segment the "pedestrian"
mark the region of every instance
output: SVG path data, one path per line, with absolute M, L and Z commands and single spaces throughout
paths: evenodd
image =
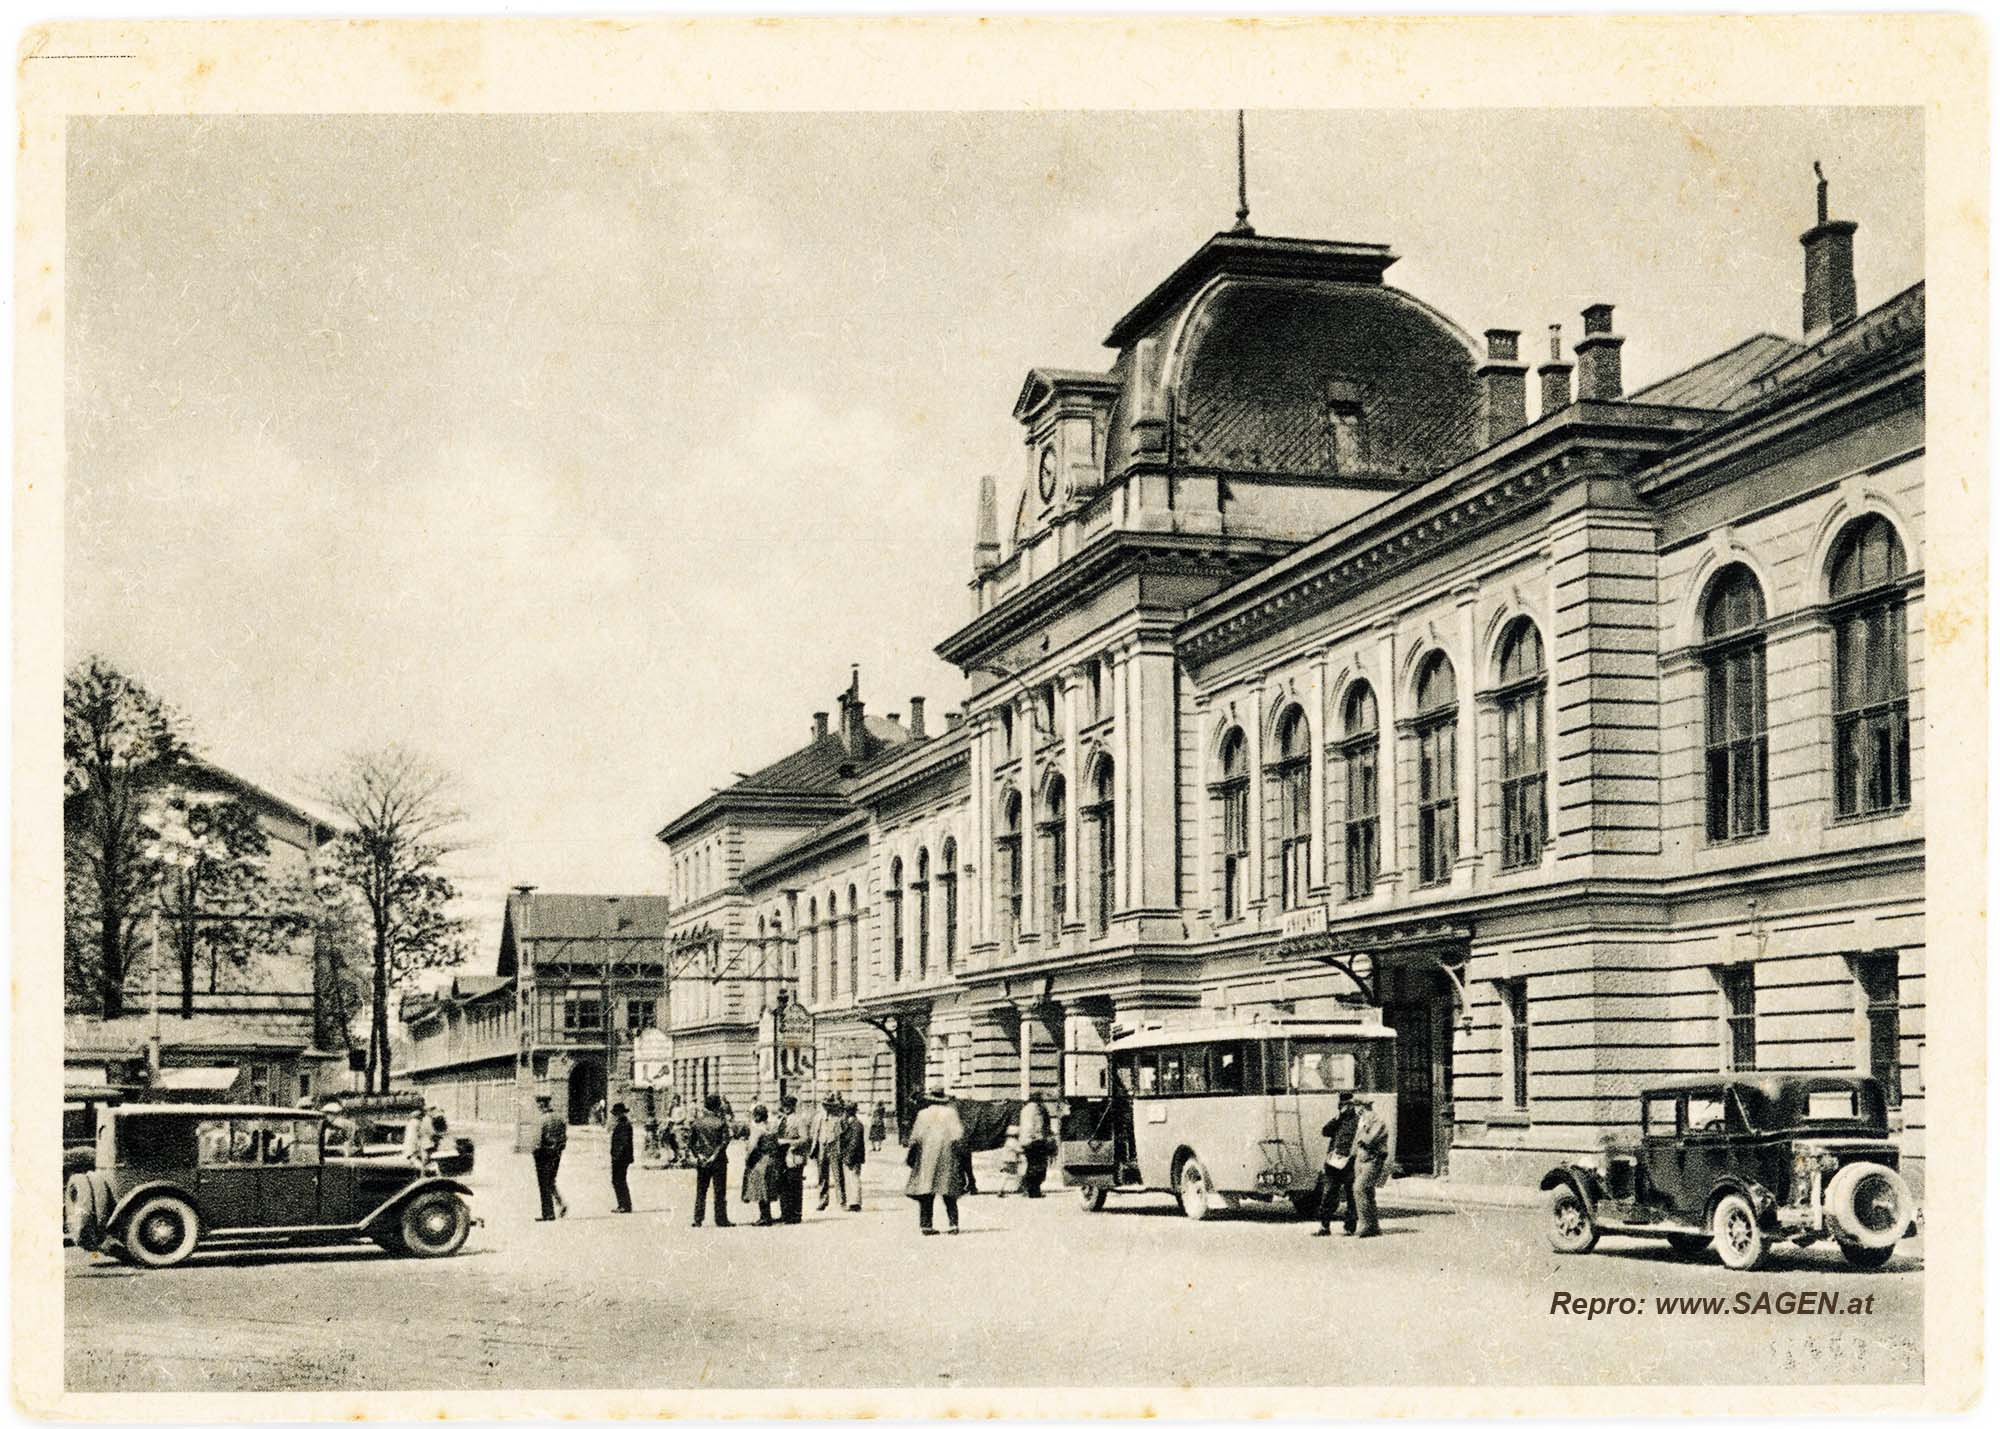
M 778 1186 L 782 1220 L 787 1224 L 802 1223 L 806 1163 L 809 1153 L 810 1130 L 805 1117 L 800 1114 L 797 1099 L 789 1094 L 780 1098 L 780 1117 L 774 1128 L 781 1152 L 778 1162 Z
M 728 1153 L 732 1137 L 731 1128 L 722 1115 L 722 1102 L 719 1096 L 710 1093 L 705 1099 L 702 1112 L 693 1118 L 688 1127 L 688 1147 L 696 1169 L 696 1187 L 692 1226 L 702 1228 L 706 1201 L 712 1195 L 715 1226 L 728 1229 L 731 1224 L 727 1210 Z
M 837 1094 L 828 1093 L 814 1122 L 809 1152 L 816 1170 L 817 1188 L 817 1210 L 826 1211 L 839 1176 L 838 1143 L 841 1124 L 841 1100 Z
M 747 1157 L 743 1174 L 740 1196 L 745 1203 L 755 1202 L 760 1209 L 756 1226 L 772 1226 L 771 1203 L 780 1197 L 783 1147 L 777 1134 L 770 1125 L 767 1109 L 760 1104 L 753 1107 Z
M 878 1100 L 873 1107 L 869 1131 L 869 1142 L 872 1150 L 879 1150 L 885 1144 L 887 1121 L 885 1104 Z
M 563 1118 L 553 1110 L 551 1095 L 538 1093 L 535 1099 L 540 1118 L 533 1154 L 541 1207 L 538 1220 L 546 1222 L 567 1214 L 567 1207 L 557 1185 L 557 1174 L 566 1144 L 567 1128 Z
M 1315 1236 L 1329 1236 L 1332 1213 L 1345 1201 L 1344 1234 L 1356 1235 L 1356 1207 L 1354 1189 L 1354 1147 L 1360 1115 L 1349 1092 L 1337 1093 L 1336 1115 L 1325 1123 L 1321 1131 L 1328 1143 L 1318 1182 L 1318 1227 Z
M 680 1163 L 687 1154 L 685 1143 L 691 1109 L 683 1098 L 676 1095 L 670 1108 L 661 1135 L 661 1145 L 671 1163 Z
M 1021 1148 L 1019 1127 L 1010 1127 L 1001 1154 L 999 1166 L 1002 1178 L 998 1195 L 1003 1198 L 1012 1192 L 1021 1191 L 1025 1160 Z
M 1364 1102 L 1359 1113 L 1354 1140 L 1353 1193 L 1359 1204 L 1359 1228 L 1357 1238 L 1375 1237 L 1380 1235 L 1376 1189 L 1388 1179 L 1389 1129 L 1372 1104 Z
M 1052 1147 L 1046 1110 L 1037 1098 L 1030 1097 L 1024 1104 L 1019 1115 L 1019 1145 L 1023 1165 L 1019 1189 L 1026 1198 L 1040 1198 Z
M 836 1168 L 841 1179 L 843 1203 L 848 1212 L 858 1212 L 861 1208 L 861 1172 L 867 1155 L 867 1136 L 860 1120 L 858 1104 L 846 1101 L 842 1106 L 837 1147 Z
M 921 1234 L 937 1235 L 933 1220 L 934 1200 L 942 1198 L 951 1234 L 959 1234 L 958 1199 L 964 1193 L 966 1162 L 964 1123 L 941 1089 L 931 1089 L 911 1128 L 906 1161 L 910 1171 L 905 1193 L 917 1202 Z
M 611 1107 L 613 1120 L 610 1133 L 611 1180 L 615 1199 L 614 1213 L 631 1213 L 633 1209 L 627 1182 L 627 1172 L 634 1159 L 634 1130 L 628 1116 L 627 1105 L 620 1101 Z

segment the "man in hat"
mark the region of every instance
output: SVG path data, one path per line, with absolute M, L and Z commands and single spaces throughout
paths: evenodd
M 1329 1236 L 1333 1213 L 1345 1202 L 1344 1230 L 1348 1236 L 1356 1233 L 1357 1206 L 1355 1201 L 1353 1156 L 1359 1113 L 1349 1093 L 1342 1091 L 1336 1094 L 1337 1115 L 1323 1125 L 1322 1134 L 1328 1141 L 1318 1185 L 1318 1227 L 1315 1236 Z
M 813 1122 L 810 1151 L 816 1169 L 817 1189 L 817 1210 L 827 1211 L 840 1175 L 837 1143 L 842 1120 L 840 1096 L 829 1092 Z
M 805 1176 L 811 1133 L 806 1120 L 800 1113 L 796 1097 L 787 1094 L 779 1099 L 780 1115 L 774 1130 L 780 1144 L 779 1175 L 781 1218 L 784 1224 L 802 1224 Z
M 619 1101 L 611 1107 L 612 1122 L 609 1140 L 610 1144 L 611 1178 L 615 1201 L 614 1213 L 630 1213 L 633 1209 L 627 1183 L 627 1172 L 634 1159 L 634 1131 L 629 1118 L 627 1105 Z
M 702 1111 L 689 1123 L 688 1148 L 696 1169 L 696 1190 L 692 1225 L 697 1229 L 703 1225 L 706 1200 L 712 1191 L 716 1226 L 723 1229 L 730 1226 L 727 1210 L 727 1176 L 728 1154 L 732 1135 L 730 1125 L 723 1117 L 723 1101 L 716 1093 L 705 1097 Z
M 544 1093 L 535 1097 L 540 1122 L 533 1150 L 533 1157 L 541 1205 L 540 1221 L 546 1222 L 567 1214 L 567 1208 L 556 1183 L 557 1173 L 566 1144 L 567 1128 L 563 1118 L 553 1110 L 551 1095 Z

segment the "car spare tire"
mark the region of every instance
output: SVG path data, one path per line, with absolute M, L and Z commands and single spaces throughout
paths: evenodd
M 67 1234 L 76 1245 L 87 1251 L 96 1251 L 103 1244 L 103 1224 L 97 1210 L 95 1193 L 85 1172 L 70 1177 L 65 1189 L 65 1216 Z
M 1879 1163 L 1855 1162 L 1841 1168 L 1826 1186 L 1826 1211 L 1840 1240 L 1873 1250 L 1892 1246 L 1906 1234 L 1915 1214 L 1914 1197 L 1898 1172 Z

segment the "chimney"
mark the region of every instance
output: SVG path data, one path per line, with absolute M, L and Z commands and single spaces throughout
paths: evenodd
M 909 730 L 913 738 L 920 740 L 926 738 L 925 718 L 925 697 L 913 696 L 910 700 Z
M 1850 221 L 1828 221 L 1828 183 L 1817 160 L 1813 165 L 1817 181 L 1817 223 L 1799 238 L 1805 251 L 1805 285 L 1803 295 L 1803 325 L 1806 342 L 1811 343 L 1855 319 L 1857 309 L 1852 240 L 1858 224 Z
M 990 473 L 979 478 L 977 518 L 975 536 L 974 567 L 976 573 L 983 573 L 995 567 L 999 562 L 1000 551 L 995 478 Z
M 955 732 L 962 726 L 964 716 L 962 711 L 947 711 L 944 717 L 947 732 Z
M 813 737 L 815 741 L 825 739 L 829 733 L 829 712 L 814 712 L 813 719 Z
M 1570 376 L 1573 365 L 1561 360 L 1561 324 L 1550 324 L 1550 360 L 1538 368 L 1541 385 L 1541 417 L 1545 418 L 1570 404 Z
M 1578 400 L 1614 401 L 1622 397 L 1622 374 L 1621 349 L 1625 338 L 1612 334 L 1612 304 L 1599 303 L 1583 309 L 1584 336 L 1575 346 L 1578 367 Z
M 860 695 L 858 665 L 851 667 L 850 687 L 840 695 L 841 726 L 840 736 L 851 758 L 858 759 L 864 757 L 866 740 L 864 720 L 865 709 Z
M 1485 447 L 1492 445 L 1526 426 L 1526 365 L 1518 361 L 1519 331 L 1493 329 L 1486 332 L 1487 361 L 1478 368 L 1480 387 L 1480 446 Z

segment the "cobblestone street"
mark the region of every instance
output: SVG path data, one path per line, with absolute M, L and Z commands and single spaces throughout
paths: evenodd
M 1921 1375 L 1922 1242 L 1908 1242 L 1884 1272 L 1850 1272 L 1830 1248 L 1781 1253 L 1758 1275 L 1681 1262 L 1654 1243 L 1607 1239 L 1593 1256 L 1561 1259 L 1546 1248 L 1537 1211 L 1392 1204 L 1380 1240 L 1313 1239 L 1309 1225 L 1261 1209 L 1193 1225 L 1164 1197 L 1114 1198 L 1103 1215 L 1086 1215 L 1070 1192 L 1035 1201 L 982 1195 L 963 1202 L 964 1235 L 920 1239 L 893 1148 L 874 1161 L 863 1213 L 813 1212 L 796 1228 L 691 1231 L 692 1172 L 635 1171 L 635 1215 L 613 1216 L 600 1144 L 580 1139 L 563 1166 L 570 1217 L 537 1225 L 530 1163 L 484 1136 L 473 1182 L 479 1226 L 462 1255 L 441 1261 L 392 1260 L 373 1247 L 200 1256 L 182 1269 L 144 1273 L 68 1250 L 66 1379 L 69 1390 L 458 1389 L 900 1386 L 1903 1382 Z M 1735 1297 L 1742 1291 L 1873 1296 L 1872 1313 L 1844 1316 L 1659 1314 L 1654 1295 Z M 1643 1311 L 1594 1319 L 1550 1315 L 1553 1294 L 1642 1297 Z M 756 1212 L 735 1204 L 739 1227 Z

